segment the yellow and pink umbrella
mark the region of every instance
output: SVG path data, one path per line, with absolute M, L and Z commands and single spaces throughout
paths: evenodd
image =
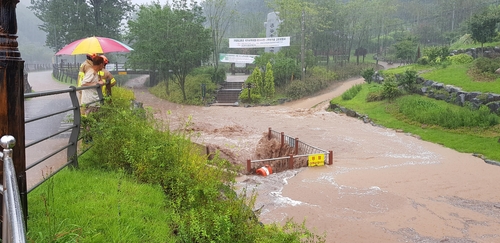
M 75 41 L 67 45 L 57 52 L 55 55 L 73 55 L 93 53 L 101 53 L 99 54 L 114 52 L 129 52 L 133 50 L 132 48 L 125 44 L 121 42 L 114 39 L 103 37 L 97 37 L 93 36 L 95 37 L 90 37 L 78 40 Z

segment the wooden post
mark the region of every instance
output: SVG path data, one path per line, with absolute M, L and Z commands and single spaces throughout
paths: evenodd
M 281 132 L 281 134 L 280 138 L 281 136 L 280 141 L 280 150 L 283 148 L 284 144 L 284 132 Z
M 270 126 L 268 129 L 268 140 L 270 140 L 272 136 L 272 130 Z
M 251 161 L 249 158 L 247 161 L 247 173 L 250 173 L 251 171 Z
M 7 135 L 12 135 L 16 140 L 12 155 L 20 193 L 21 204 L 23 208 L 24 221 L 26 225 L 27 213 L 27 197 L 25 145 L 24 92 L 24 84 L 23 79 L 24 75 L 24 62 L 18 49 L 17 32 L 16 6 L 19 0 L 0 0 L 0 98 L 0 136 Z M 3 169 L 1 169 L 1 175 L 3 179 Z
M 288 169 L 293 169 L 294 165 L 294 155 L 292 154 L 290 154 L 290 158 L 288 162 Z
M 295 138 L 295 143 L 294 154 L 297 155 L 298 153 L 299 138 Z
M 328 164 L 331 165 L 333 164 L 333 151 L 330 150 L 329 153 L 329 160 L 328 158 L 329 162 Z

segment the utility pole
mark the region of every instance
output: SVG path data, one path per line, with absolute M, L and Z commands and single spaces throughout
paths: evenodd
M 305 79 L 305 14 L 304 10 L 302 10 L 302 14 L 301 29 L 301 68 L 302 70 L 301 81 L 304 81 Z
M 24 100 L 24 62 L 18 49 L 17 32 L 16 6 L 19 0 L 0 0 L 0 98 L 0 136 L 9 135 L 13 136 L 16 140 L 13 151 L 12 158 L 15 170 L 17 182 L 19 189 L 25 224 L 27 217 L 27 189 L 26 178 L 25 137 Z M 1 172 L 2 179 L 5 174 L 1 168 Z

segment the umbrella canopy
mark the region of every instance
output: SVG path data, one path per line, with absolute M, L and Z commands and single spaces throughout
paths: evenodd
M 78 40 L 75 41 L 67 45 L 57 52 L 55 55 L 73 55 L 93 53 L 99 53 L 122 52 L 129 52 L 133 49 L 127 45 L 119 41 L 110 38 L 102 37 L 97 37 L 93 36 L 95 37 L 90 37 Z

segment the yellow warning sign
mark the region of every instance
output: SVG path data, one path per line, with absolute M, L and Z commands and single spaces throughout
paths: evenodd
M 119 70 L 118 75 L 127 75 L 127 72 L 125 71 L 120 71 Z
M 312 154 L 308 156 L 308 166 L 323 166 L 325 161 L 325 155 L 323 154 Z

